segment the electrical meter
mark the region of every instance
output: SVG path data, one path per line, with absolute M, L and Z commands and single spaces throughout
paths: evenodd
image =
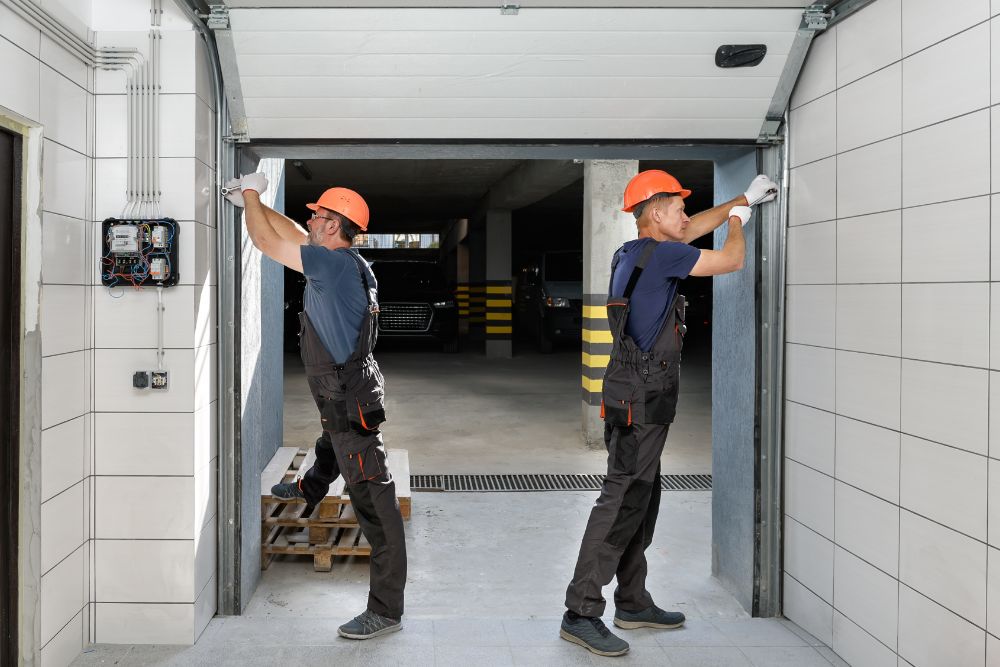
M 108 287 L 140 287 L 147 286 L 170 287 L 178 283 L 178 249 L 179 225 L 174 219 L 166 218 L 146 220 L 118 219 L 110 218 L 102 223 L 103 237 L 101 263 L 101 283 Z

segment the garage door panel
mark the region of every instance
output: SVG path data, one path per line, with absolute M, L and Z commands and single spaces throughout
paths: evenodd
M 298 76 L 327 76 L 334 72 L 339 76 L 441 76 L 464 77 L 508 75 L 513 76 L 551 76 L 564 77 L 619 76 L 624 70 L 635 76 L 662 76 L 668 72 L 683 72 L 687 77 L 718 76 L 721 70 L 703 54 L 671 55 L 648 55 L 642 58 L 619 54 L 570 54 L 548 55 L 496 54 L 465 54 L 460 57 L 446 54 L 424 54 L 419 59 L 410 54 L 319 55 L 304 59 L 297 55 L 280 54 L 276 55 L 245 55 L 240 62 L 256 76 L 284 76 L 291 72 Z M 761 77 L 779 77 L 783 66 L 783 58 L 770 57 L 754 68 L 732 73 L 734 78 Z M 772 56 L 785 56 L 771 51 Z

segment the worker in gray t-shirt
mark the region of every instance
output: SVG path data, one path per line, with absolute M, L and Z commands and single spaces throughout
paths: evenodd
M 352 639 L 368 639 L 401 629 L 407 562 L 402 518 L 379 427 L 385 420 L 383 377 L 372 354 L 377 336 L 377 284 L 367 262 L 352 248 L 355 235 L 368 229 L 369 209 L 363 198 L 353 190 L 337 187 L 326 190 L 317 202 L 306 205 L 314 212 L 308 223 L 308 235 L 288 218 L 261 204 L 259 195 L 268 185 L 263 173 L 245 175 L 226 197 L 236 204 L 245 206 L 247 230 L 254 245 L 270 258 L 305 275 L 304 312 L 300 314 L 300 347 L 309 386 L 320 413 L 323 431 L 315 446 L 316 463 L 298 480 L 273 486 L 271 495 L 285 499 L 303 498 L 312 507 L 325 497 L 333 480 L 342 475 L 362 532 L 372 547 L 368 609 L 338 629 L 339 635 Z

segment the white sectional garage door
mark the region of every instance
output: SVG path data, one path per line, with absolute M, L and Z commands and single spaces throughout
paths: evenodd
M 561 140 L 756 139 L 806 3 L 788 1 L 775 8 L 703 8 L 522 7 L 515 13 L 502 13 L 500 7 L 360 8 L 231 8 L 230 18 L 251 139 L 324 139 Z M 766 44 L 769 51 L 760 66 L 722 70 L 713 63 L 716 50 L 722 44 Z

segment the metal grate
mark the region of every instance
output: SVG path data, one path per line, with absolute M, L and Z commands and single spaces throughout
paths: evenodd
M 505 474 L 491 475 L 467 474 L 465 475 L 411 475 L 410 480 L 411 491 L 461 492 L 558 491 L 600 490 L 605 475 L 567 474 Z M 712 476 L 708 474 L 689 474 L 687 475 L 661 475 L 661 489 L 666 491 L 675 490 L 712 490 Z
M 410 332 L 419 333 L 429 331 L 432 314 L 432 310 L 429 304 L 415 303 L 380 303 L 378 323 L 380 331 L 389 332 Z

